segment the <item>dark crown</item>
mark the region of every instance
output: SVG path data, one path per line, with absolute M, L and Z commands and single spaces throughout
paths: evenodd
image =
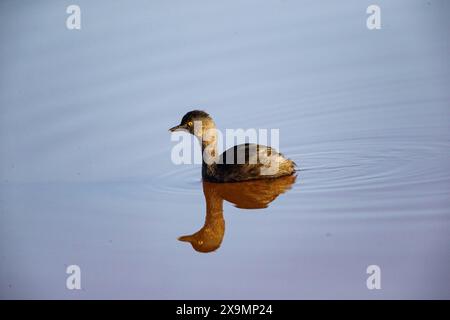
M 209 114 L 203 111 L 199 110 L 193 110 L 184 115 L 182 119 L 181 123 L 185 123 L 189 121 L 201 118 L 210 118 Z

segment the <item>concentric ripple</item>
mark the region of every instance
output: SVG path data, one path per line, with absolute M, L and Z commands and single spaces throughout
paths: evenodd
M 300 172 L 302 184 L 301 188 L 296 188 L 294 192 L 315 192 L 313 193 L 340 191 L 374 191 L 387 193 L 404 188 L 416 189 L 424 186 L 424 192 L 428 184 L 437 184 L 449 185 L 450 177 L 449 170 L 441 170 L 444 166 L 448 165 L 448 153 L 444 150 L 449 150 L 450 144 L 443 141 L 438 141 L 430 139 L 413 139 L 381 137 L 345 140 L 334 143 L 323 142 L 318 144 L 305 146 L 302 152 L 290 154 L 300 163 Z
M 151 182 L 147 185 L 151 187 L 153 192 L 159 193 L 179 195 L 183 194 L 187 195 L 201 192 L 201 167 L 192 165 L 178 165 L 172 170 L 167 172 L 163 172 L 152 177 Z

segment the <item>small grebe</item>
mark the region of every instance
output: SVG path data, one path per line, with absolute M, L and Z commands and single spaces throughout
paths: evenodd
M 188 132 L 198 138 L 202 146 L 202 176 L 204 180 L 212 182 L 234 182 L 258 179 L 276 178 L 283 176 L 292 175 L 295 171 L 295 163 L 270 147 L 262 145 L 246 143 L 235 146 L 227 150 L 217 158 L 217 139 L 215 123 L 211 117 L 204 111 L 195 110 L 187 113 L 181 120 L 181 124 L 169 129 L 171 132 L 183 130 Z

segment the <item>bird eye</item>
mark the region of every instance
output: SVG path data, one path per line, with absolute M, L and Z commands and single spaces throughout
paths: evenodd
M 192 123 L 194 122 L 190 121 L 186 124 L 190 127 L 194 124 Z

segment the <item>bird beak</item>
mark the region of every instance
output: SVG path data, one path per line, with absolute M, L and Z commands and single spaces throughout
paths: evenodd
M 186 126 L 184 125 L 178 125 L 176 126 L 175 126 L 169 129 L 170 132 L 173 132 L 182 130 L 186 130 Z
M 181 236 L 177 239 L 180 241 L 187 242 L 191 242 L 193 239 L 192 235 L 184 235 L 186 236 Z

